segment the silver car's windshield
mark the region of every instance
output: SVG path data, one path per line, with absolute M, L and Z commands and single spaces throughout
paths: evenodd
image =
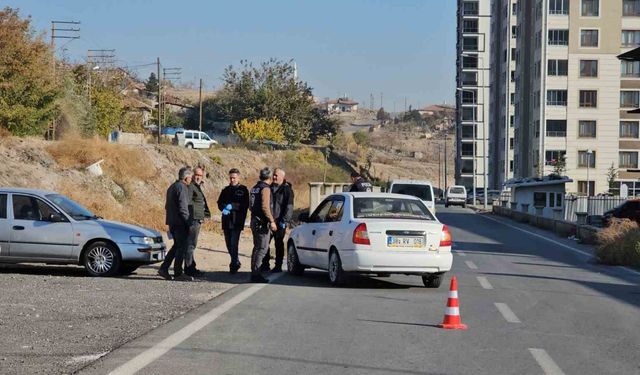
M 65 196 L 58 194 L 50 194 L 45 197 L 54 203 L 68 215 L 77 220 L 85 220 L 94 219 L 98 218 L 98 217 L 78 203 L 72 200 Z
M 421 201 L 413 199 L 387 198 L 355 198 L 354 201 L 353 213 L 355 218 L 366 218 L 403 219 L 426 220 L 430 221 L 435 219 L 429 210 Z

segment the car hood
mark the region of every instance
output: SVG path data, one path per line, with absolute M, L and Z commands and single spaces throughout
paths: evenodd
M 135 235 L 142 236 L 155 237 L 162 236 L 159 232 L 152 229 L 146 228 L 136 225 L 101 219 L 99 219 L 92 222 L 100 226 L 101 226 L 107 230 L 123 231 L 130 232 L 130 235 L 134 236 Z

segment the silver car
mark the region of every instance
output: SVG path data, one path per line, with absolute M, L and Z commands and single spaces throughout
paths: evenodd
M 142 265 L 162 261 L 165 255 L 166 247 L 159 232 L 141 227 L 102 219 L 64 195 L 49 191 L 0 187 L 0 263 L 27 263 L 72 264 L 83 265 L 91 276 L 112 276 L 118 274 L 130 274 Z

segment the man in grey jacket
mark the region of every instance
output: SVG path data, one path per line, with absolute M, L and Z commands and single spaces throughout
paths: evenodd
M 193 260 L 187 253 L 188 244 L 189 228 L 192 220 L 189 209 L 191 198 L 189 186 L 192 179 L 193 173 L 190 167 L 184 167 L 179 170 L 178 180 L 171 185 L 167 190 L 165 207 L 166 213 L 166 223 L 169 227 L 169 232 L 173 239 L 173 244 L 161 266 L 158 274 L 165 279 L 170 280 L 169 268 L 175 257 L 173 269 L 175 280 L 193 280 L 190 276 L 183 274 L 183 261 L 186 269 L 190 266 Z
M 193 180 L 189 186 L 191 201 L 189 207 L 191 218 L 191 225 L 189 229 L 188 244 L 187 254 L 192 260 L 191 264 L 185 268 L 185 274 L 194 277 L 202 277 L 205 273 L 196 268 L 195 255 L 195 250 L 197 246 L 201 226 L 206 219 L 210 219 L 211 215 L 206 198 L 202 189 L 202 186 L 205 172 L 203 166 L 198 166 L 193 169 Z
M 285 250 L 284 240 L 286 232 L 286 228 L 290 223 L 293 217 L 294 203 L 294 193 L 291 184 L 285 180 L 285 171 L 281 168 L 275 168 L 273 174 L 273 178 L 271 186 L 272 196 L 272 213 L 277 225 L 277 230 L 271 234 L 274 240 L 275 250 L 275 261 L 274 268 L 270 271 L 274 273 L 282 272 L 282 267 Z M 268 271 L 270 266 L 269 264 L 271 257 L 268 251 L 263 260 L 261 268 L 262 271 Z

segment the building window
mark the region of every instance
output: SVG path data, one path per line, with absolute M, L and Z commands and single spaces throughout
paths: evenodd
M 463 37 L 463 50 L 468 51 L 478 51 L 478 37 L 473 36 L 475 37 Z
M 566 120 L 546 120 L 546 135 L 549 137 L 566 137 L 566 128 L 567 124 Z
M 640 91 L 620 91 L 620 108 L 636 108 L 640 107 Z
M 639 133 L 640 127 L 638 121 L 620 121 L 620 125 L 619 136 L 621 138 L 635 138 L 635 139 L 639 138 Z
M 515 116 L 513 115 L 511 115 L 510 118 L 510 127 L 514 127 L 515 120 Z
M 580 46 L 583 47 L 598 47 L 599 30 L 590 29 L 586 29 L 581 31 Z
M 580 90 L 579 93 L 579 107 L 584 108 L 596 108 L 597 106 L 597 91 L 595 90 Z
M 622 46 L 625 47 L 635 47 L 640 46 L 640 30 L 622 30 L 621 37 Z
M 623 0 L 623 16 L 640 16 L 640 0 Z
M 511 160 L 509 162 L 509 171 L 512 172 L 513 172 L 514 168 L 514 162 L 515 161 Z
M 462 139 L 473 140 L 474 138 L 474 127 L 476 126 L 470 125 L 463 125 L 462 128 L 462 133 L 461 137 Z
M 514 16 L 518 15 L 517 14 L 517 3 L 513 3 L 512 5 L 512 9 L 511 14 Z
M 477 91 L 475 90 L 463 90 L 462 93 L 462 103 L 465 104 L 476 104 L 477 96 Z
M 549 165 L 551 166 L 555 165 L 558 161 L 564 159 L 565 157 L 566 151 L 564 150 L 548 150 L 546 151 L 545 152 L 545 165 Z
M 567 76 L 568 74 L 568 60 L 559 60 L 552 59 L 548 60 L 548 75 L 553 76 Z
M 549 14 L 556 15 L 568 15 L 569 13 L 569 0 L 549 0 Z
M 514 149 L 514 138 L 510 138 L 509 141 L 509 149 L 512 150 Z
M 596 121 L 579 121 L 578 132 L 578 136 L 582 138 L 595 138 L 596 136 Z
M 466 160 L 462 160 L 461 173 L 466 174 L 473 174 L 474 172 L 474 160 L 464 159 Z
M 463 15 L 479 15 L 479 5 L 478 1 L 467 1 L 463 2 Z
M 595 191 L 595 181 L 588 181 L 588 191 L 587 188 L 587 181 L 578 181 L 578 193 L 581 195 L 585 195 L 594 196 L 595 194 L 594 189 Z
M 597 77 L 598 75 L 598 61 L 596 60 L 580 60 L 580 77 Z
M 463 69 L 464 68 L 471 69 L 479 67 L 478 66 L 478 59 L 477 55 L 470 55 L 468 56 L 462 56 Z
M 462 121 L 471 122 L 475 122 L 476 116 L 476 107 L 463 107 L 462 110 Z
M 464 142 L 462 143 L 461 144 L 461 155 L 464 156 L 474 156 L 474 143 L 470 142 Z
M 638 167 L 638 152 L 636 151 L 620 151 L 619 154 L 619 168 L 630 168 L 637 169 Z
M 462 72 L 462 85 L 465 86 L 476 86 L 478 81 L 477 80 L 477 72 Z
M 640 61 L 621 61 L 621 77 L 632 78 L 639 78 L 640 76 Z
M 517 37 L 517 26 L 512 26 L 511 31 L 511 38 L 516 39 Z
M 511 48 L 511 61 L 516 61 L 516 48 Z
M 565 29 L 550 29 L 548 32 L 548 44 L 551 45 L 560 45 L 564 46 L 568 45 L 569 35 L 569 31 Z
M 463 33 L 478 33 L 479 27 L 479 23 L 478 19 L 464 19 L 463 22 Z
M 567 90 L 547 90 L 547 105 L 556 106 L 566 106 L 567 104 Z
M 585 150 L 581 151 L 578 151 L 578 165 L 576 165 L 580 168 L 586 168 L 588 164 L 590 169 L 591 168 L 595 168 L 596 164 L 596 152 L 594 151 L 590 154 Z
M 582 0 L 581 13 L 582 17 L 598 17 L 599 15 L 599 0 Z

